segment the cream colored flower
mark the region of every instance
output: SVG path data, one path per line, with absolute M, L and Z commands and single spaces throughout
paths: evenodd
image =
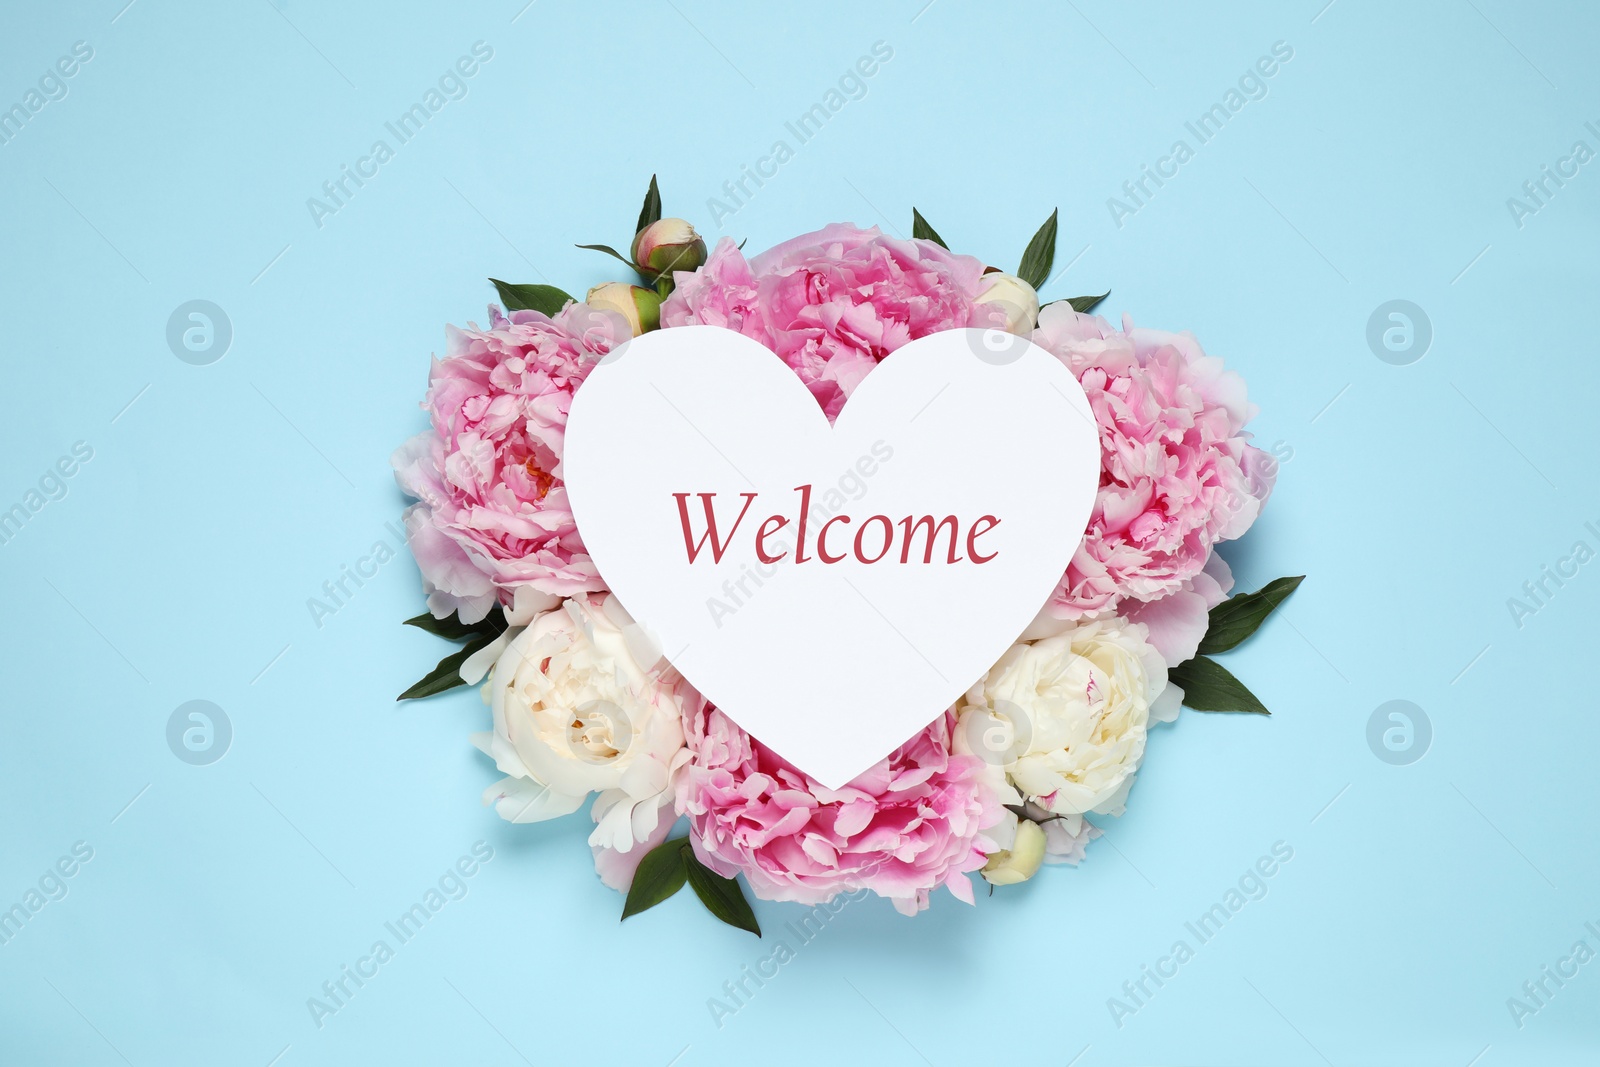
M 1089 812 L 1119 815 L 1144 752 L 1148 725 L 1173 717 L 1175 698 L 1165 698 L 1166 668 L 1159 654 L 1148 644 L 1144 627 L 1111 617 L 1077 624 L 1056 634 L 1012 646 L 967 695 L 958 736 L 963 746 L 1002 766 L 1017 791 L 1053 814 L 1073 816 Z
M 664 663 L 643 632 L 609 595 L 575 597 L 537 616 L 503 645 L 482 691 L 493 712 L 494 730 L 472 738 L 507 777 L 486 790 L 484 801 L 513 823 L 540 821 L 576 811 L 591 793 L 601 793 L 596 802 L 597 826 L 589 842 L 625 852 L 656 829 L 663 807 L 670 809 L 672 775 L 687 758 L 681 726 L 683 683 Z

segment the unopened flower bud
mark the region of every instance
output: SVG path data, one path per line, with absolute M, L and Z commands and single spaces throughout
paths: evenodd
M 633 261 L 644 276 L 653 279 L 670 275 L 675 271 L 695 271 L 706 261 L 706 245 L 690 223 L 680 218 L 663 218 L 648 225 L 636 235 L 632 248 Z
M 659 327 L 661 298 L 653 291 L 642 287 L 619 282 L 613 282 L 594 287 L 588 291 L 584 302 L 590 307 L 614 312 L 623 316 L 635 337 Z
M 1018 820 L 1015 837 L 1011 848 L 991 854 L 980 874 L 993 885 L 1010 885 L 1028 880 L 1039 870 L 1046 850 L 1046 835 L 1044 829 L 1037 823 L 1025 818 Z
M 1040 307 L 1039 298 L 1033 287 L 1020 278 L 997 271 L 991 271 L 980 278 L 980 290 L 975 298 L 976 302 L 989 304 L 1005 317 L 1003 323 L 996 321 L 993 326 L 1023 337 L 1032 332 L 1037 324 Z

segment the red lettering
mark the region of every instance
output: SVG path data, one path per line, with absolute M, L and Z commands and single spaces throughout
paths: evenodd
M 767 564 L 776 563 L 783 559 L 786 552 L 781 552 L 776 555 L 769 554 L 764 547 L 765 538 L 787 525 L 789 520 L 779 515 L 774 515 L 765 520 L 762 524 L 757 533 L 755 541 L 756 554 L 760 562 Z
M 952 565 L 962 562 L 963 524 L 956 516 L 908 515 L 898 521 L 883 514 L 873 514 L 858 522 L 848 514 L 829 515 L 829 509 L 821 509 L 816 517 L 821 523 L 814 547 L 815 557 L 824 564 L 835 564 L 852 557 L 861 564 L 875 564 L 891 558 L 895 540 L 900 540 L 899 563 L 912 564 L 916 534 L 922 533 L 921 563 L 933 565 L 937 554 L 944 556 L 941 562 Z M 691 565 L 708 549 L 714 563 L 720 564 L 756 499 L 757 492 L 741 492 L 742 505 L 730 525 L 724 516 L 720 525 L 714 492 L 692 493 L 671 493 L 676 503 L 687 557 Z M 753 537 L 756 560 L 751 562 L 764 574 L 776 573 L 771 566 L 788 559 L 790 550 L 777 536 L 794 521 L 797 533 L 792 549 L 795 564 L 809 561 L 805 540 L 813 488 L 809 483 L 795 487 L 800 507 L 797 521 L 778 513 L 762 518 Z M 965 558 L 976 565 L 991 562 L 1000 551 L 983 552 L 978 540 L 998 527 L 1002 520 L 993 514 L 983 514 L 965 530 Z M 857 526 L 852 540 L 846 528 L 847 551 L 835 552 L 827 544 L 830 532 L 835 525 Z M 704 530 L 696 533 L 688 498 L 698 496 Z M 875 552 L 869 553 L 871 530 L 882 538 Z M 942 553 L 938 552 L 941 534 L 948 536 Z
M 808 561 L 805 552 L 805 538 L 811 491 L 812 486 L 808 483 L 795 488 L 801 495 L 800 510 L 797 531 L 795 562 L 799 564 Z
M 851 521 L 845 514 L 828 519 L 822 526 L 818 536 L 817 549 L 818 558 L 824 563 L 835 563 L 845 558 L 848 553 L 842 553 L 835 555 L 829 553 L 826 547 L 826 538 L 829 528 L 836 523 L 842 522 L 847 524 Z
M 688 560 L 692 564 L 704 547 L 707 540 L 711 540 L 713 561 L 719 563 L 734 534 L 757 495 L 754 491 L 741 494 L 745 502 L 737 518 L 729 529 L 726 538 L 719 540 L 717 526 L 712 504 L 713 493 L 698 493 L 702 502 L 707 528 L 697 543 L 692 540 L 687 505 L 688 493 L 673 493 L 678 509 Z
M 901 520 L 904 539 L 902 543 L 900 563 L 908 563 L 913 531 L 926 525 L 926 537 L 923 563 L 932 563 L 934 543 L 938 530 L 943 529 L 948 523 L 949 531 L 949 539 L 947 555 L 947 562 L 951 564 L 960 562 L 957 549 L 958 529 L 959 523 L 955 516 L 950 515 L 936 522 L 930 514 L 914 520 L 910 515 Z
M 863 563 L 875 563 L 888 553 L 893 539 L 893 525 L 890 519 L 886 516 L 880 514 L 871 516 L 862 522 L 854 538 L 854 554 L 856 559 Z M 863 536 L 873 522 L 881 522 L 883 526 L 883 544 L 881 550 L 870 559 L 865 556 L 862 546 Z
M 984 515 L 979 517 L 969 529 L 966 541 L 966 549 L 969 559 L 976 564 L 983 564 L 995 558 L 998 553 L 993 552 L 981 556 L 975 545 L 977 537 L 992 530 L 999 525 L 1000 521 L 995 515 Z

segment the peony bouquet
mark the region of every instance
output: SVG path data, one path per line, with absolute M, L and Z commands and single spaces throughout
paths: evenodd
M 915 915 L 939 886 L 971 904 L 974 873 L 993 886 L 1025 882 L 1045 863 L 1078 863 L 1098 830 L 1089 817 L 1122 814 L 1153 727 L 1190 709 L 1267 713 L 1258 700 L 1213 657 L 1246 639 L 1301 580 L 1288 577 L 1231 598 L 1233 577 L 1214 547 L 1247 532 L 1271 492 L 1277 467 L 1243 429 L 1254 414 L 1243 380 L 1186 334 L 1115 325 L 1091 313 L 1106 295 L 1040 302 L 1057 243 L 1054 213 L 1029 243 L 1014 275 L 952 250 L 915 210 L 911 240 L 837 223 L 749 257 L 728 237 L 709 251 L 689 221 L 664 217 L 653 178 L 628 253 L 586 244 L 627 264 L 643 284 L 605 283 L 578 301 L 554 286 L 494 283 L 504 307 L 490 306 L 487 327 L 448 328 L 445 356 L 433 360 L 424 408 L 431 424 L 392 456 L 399 487 L 416 501 L 404 514 L 429 610 L 407 622 L 463 646 L 402 696 L 404 700 L 480 682 L 493 727 L 471 738 L 502 774 L 483 797 L 509 822 L 543 821 L 590 807 L 594 864 L 604 884 L 625 893 L 624 919 L 689 886 L 720 920 L 760 933 L 738 877 L 760 898 L 816 905 L 865 889 Z M 636 335 L 693 324 L 727 328 L 761 342 L 793 369 L 831 420 L 883 357 L 916 338 L 968 326 L 1023 335 L 1058 358 L 1080 382 L 1096 420 L 1102 457 L 1098 492 L 1087 530 L 1060 530 L 1078 549 L 1036 620 L 958 702 L 843 789 L 826 788 L 749 735 L 680 676 L 606 587 L 569 508 L 562 472 L 564 426 L 574 395 L 598 361 Z

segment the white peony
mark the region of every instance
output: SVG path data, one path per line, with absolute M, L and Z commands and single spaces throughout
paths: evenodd
M 530 619 L 525 627 L 503 639 L 482 693 L 493 713 L 494 731 L 472 737 L 506 777 L 486 790 L 484 801 L 510 822 L 535 822 L 575 812 L 590 794 L 598 792 L 591 845 L 623 852 L 655 836 L 663 816 L 671 822 L 671 776 L 688 758 L 680 720 L 686 689 L 643 632 L 609 594 L 574 597 Z
M 1003 767 L 1017 791 L 1054 815 L 1077 816 L 1091 812 L 1120 815 L 1144 751 L 1148 726 L 1175 717 L 1181 693 L 1167 688 L 1165 663 L 1146 638 L 1145 627 L 1110 617 L 1069 626 L 1057 633 L 1012 646 L 966 695 L 957 745 Z M 1075 820 L 1068 836 L 1078 838 L 1081 830 Z

